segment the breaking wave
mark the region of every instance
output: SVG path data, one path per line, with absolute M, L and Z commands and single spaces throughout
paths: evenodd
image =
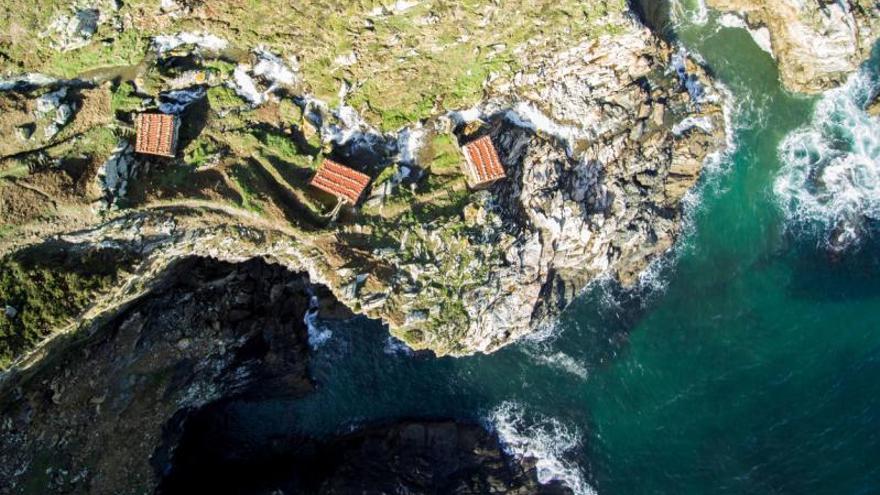
M 842 87 L 826 92 L 817 105 L 810 124 L 789 134 L 779 146 L 779 157 L 783 165 L 774 183 L 774 192 L 778 203 L 791 226 L 803 228 L 820 235 L 829 248 L 840 250 L 858 243 L 868 222 L 880 220 L 880 120 L 870 117 L 865 110 L 870 98 L 880 90 L 875 73 L 864 69 L 853 75 Z
M 321 327 L 318 322 L 318 315 L 319 301 L 316 295 L 312 294 L 310 297 L 310 305 L 303 318 L 303 321 L 306 326 L 309 346 L 313 349 L 317 349 L 330 340 L 333 334 L 331 330 Z
M 670 5 L 670 11 L 676 24 L 680 24 L 683 22 L 688 22 L 698 26 L 703 26 L 709 21 L 709 10 L 704 0 L 671 0 Z
M 504 449 L 508 454 L 519 460 L 534 460 L 539 482 L 545 484 L 557 481 L 568 487 L 577 495 L 596 495 L 595 490 L 587 483 L 580 467 L 569 458 L 580 445 L 580 434 L 577 428 L 567 426 L 555 418 L 532 414 L 527 415 L 522 405 L 509 401 L 501 404 L 492 411 L 488 419 L 491 425 L 498 435 Z
M 404 356 L 409 357 L 414 355 L 414 351 L 404 342 L 394 337 L 389 335 L 384 343 L 383 350 L 384 354 L 392 356 Z

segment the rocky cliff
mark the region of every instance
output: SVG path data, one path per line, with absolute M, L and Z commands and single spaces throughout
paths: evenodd
M 487 4 L 459 10 L 422 5 L 359 13 L 368 21 L 354 24 L 356 53 L 338 60 L 349 76 L 339 82 L 334 102 L 317 98 L 327 94 L 325 74 L 310 72 L 313 61 L 242 44 L 251 41 L 218 27 L 231 41 L 209 33 L 186 32 L 151 36 L 147 54 L 138 64 L 88 73 L 74 79 L 22 76 L 3 81 L 0 102 L 8 100 L 0 125 L 14 136 L 0 155 L 0 208 L 9 213 L 0 231 L 0 252 L 11 252 L 55 235 L 80 246 L 125 245 L 143 263 L 133 269 L 132 287 L 142 286 L 180 256 L 208 255 L 230 262 L 265 256 L 324 284 L 351 310 L 388 322 L 391 332 L 414 348 L 455 355 L 494 351 L 551 322 L 586 284 L 607 275 L 631 286 L 646 266 L 671 247 L 680 230 L 684 197 L 697 181 L 704 161 L 726 145 L 722 95 L 705 71 L 686 54 L 654 35 L 616 2 L 603 2 L 588 9 L 562 2 L 573 24 L 566 29 L 525 3 L 516 7 L 525 20 Z M 363 203 L 331 219 L 332 200 L 309 187 L 308 179 L 325 156 L 369 174 L 374 181 Z M 182 152 L 173 160 L 132 154 L 132 121 L 139 111 L 171 112 L 180 115 Z M 492 137 L 509 176 L 486 191 L 469 191 L 462 176 L 460 145 L 484 133 Z M 436 81 L 397 85 L 411 73 L 363 41 L 379 37 L 409 65 L 415 52 Z M 466 74 L 434 66 L 444 57 L 405 49 L 399 44 L 418 35 L 438 53 L 456 48 L 471 68 Z M 450 30 L 483 30 L 492 25 L 492 46 L 476 46 L 473 37 L 462 34 L 449 46 Z M 124 33 L 127 23 L 149 14 L 122 6 L 117 13 Z M 390 63 L 388 78 L 374 78 L 375 68 Z M 385 41 L 383 29 L 408 29 Z M 546 26 L 533 36 L 521 37 L 537 24 Z M 293 50 L 283 36 L 275 49 Z M 348 37 L 320 25 L 321 34 Z M 173 25 L 179 22 L 177 14 L 160 17 Z M 234 6 L 220 3 L 214 15 Z
M 806 93 L 816 93 L 838 86 L 867 59 L 880 33 L 880 8 L 873 0 L 845 0 L 841 1 L 801 0 L 708 0 L 707 4 L 719 10 L 741 15 L 751 28 L 766 27 L 770 33 L 772 51 L 779 63 L 780 77 L 785 87 L 791 91 Z
M 219 493 L 317 492 L 336 493 L 406 489 L 411 492 L 462 493 L 497 491 L 509 493 L 544 493 L 555 488 L 539 486 L 533 474 L 513 462 L 502 451 L 497 440 L 481 427 L 453 422 L 404 422 L 372 428 L 335 438 L 318 439 L 292 435 L 280 442 L 238 437 L 223 419 L 225 407 L 232 403 L 301 398 L 313 391 L 307 368 L 309 354 L 304 316 L 317 297 L 328 314 L 335 304 L 327 291 L 304 277 L 260 260 L 231 264 L 200 258 L 178 260 L 156 279 L 146 294 L 106 313 L 66 341 L 56 340 L 47 357 L 32 367 L 6 376 L 0 391 L 0 493 L 187 493 L 203 490 Z
M 319 439 L 293 435 L 264 442 L 242 438 L 222 405 L 199 412 L 187 420 L 188 426 L 175 455 L 174 468 L 163 480 L 156 493 L 167 494 L 206 491 L 213 493 L 297 493 L 334 494 L 369 493 L 460 494 L 476 493 L 541 494 L 563 494 L 572 492 L 557 483 L 542 485 L 537 482 L 534 467 L 515 464 L 502 451 L 496 438 L 479 425 L 464 422 L 407 420 L 363 428 L 351 433 Z

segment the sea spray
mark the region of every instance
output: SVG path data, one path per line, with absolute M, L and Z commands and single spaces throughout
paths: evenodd
M 671 0 L 670 5 L 670 10 L 674 23 L 674 27 L 679 27 L 682 23 L 687 22 L 697 26 L 703 26 L 709 21 L 709 10 L 704 0 Z
M 390 356 L 397 356 L 410 357 L 414 355 L 415 353 L 406 343 L 394 337 L 389 335 L 386 340 L 383 347 L 383 353 Z
M 838 251 L 858 243 L 863 235 L 866 221 L 880 221 L 880 120 L 870 117 L 865 110 L 868 100 L 879 90 L 876 75 L 866 67 L 849 78 L 845 85 L 825 93 L 817 105 L 810 124 L 794 131 L 786 137 L 779 147 L 779 157 L 783 165 L 775 181 L 773 189 L 778 203 L 791 227 L 804 229 L 818 234 L 827 247 Z
M 564 424 L 557 419 L 536 414 L 527 414 L 523 406 L 518 403 L 509 401 L 501 404 L 491 412 L 488 419 L 492 428 L 496 431 L 505 451 L 516 459 L 534 461 L 539 483 L 546 484 L 556 481 L 568 487 L 577 495 L 596 495 L 595 491 L 586 481 L 582 469 L 570 458 L 581 445 L 579 429 Z
M 313 349 L 317 349 L 327 342 L 332 336 L 332 331 L 328 329 L 322 328 L 318 325 L 318 319 L 319 301 L 317 295 L 314 294 L 312 290 L 309 290 L 310 297 L 309 302 L 309 307 L 303 318 L 304 323 L 307 329 L 308 339 L 309 346 Z

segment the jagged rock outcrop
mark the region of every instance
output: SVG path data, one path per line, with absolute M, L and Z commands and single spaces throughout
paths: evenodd
M 228 420 L 227 406 L 301 399 L 314 389 L 307 369 L 309 354 L 304 316 L 317 296 L 325 314 L 336 304 L 324 288 L 311 284 L 307 278 L 256 258 L 237 265 L 204 258 L 187 258 L 177 261 L 152 282 L 149 292 L 98 318 L 75 335 L 55 340 L 46 358 L 27 369 L 15 369 L 0 386 L 0 494 L 65 493 L 111 494 L 128 493 L 392 493 L 571 493 L 557 484 L 539 485 L 533 465 L 515 463 L 502 449 L 497 438 L 480 425 L 450 421 L 406 421 L 366 428 L 334 438 L 315 439 L 295 433 L 283 438 L 254 435 L 253 429 Z
M 445 239 L 449 224 L 426 225 L 422 233 L 407 237 L 410 244 L 424 238 L 420 251 L 433 251 L 437 264 L 406 273 L 406 283 L 392 290 L 393 298 L 409 306 L 407 318 L 392 322 L 392 330 L 413 346 L 454 354 L 491 352 L 553 320 L 588 282 L 602 275 L 612 275 L 625 285 L 632 285 L 649 263 L 671 247 L 681 227 L 682 199 L 699 177 L 703 161 L 726 144 L 722 97 L 701 68 L 644 29 L 629 24 L 629 31 L 587 42 L 529 65 L 511 81 L 496 81 L 490 89 L 494 96 L 480 109 L 509 175 L 465 211 L 464 220 L 470 233 L 464 241 L 477 258 L 472 271 L 475 282 L 453 296 L 462 306 L 467 328 L 451 336 L 441 331 L 421 331 L 433 318 L 450 314 L 443 310 L 444 292 L 433 288 L 447 275 L 442 260 L 453 241 L 434 249 L 431 239 Z
M 766 27 L 770 32 L 772 51 L 778 61 L 782 83 L 790 91 L 806 93 L 816 93 L 838 86 L 867 59 L 880 33 L 880 8 L 873 0 L 846 0 L 840 1 L 804 0 L 707 0 L 708 5 L 719 10 L 742 15 L 751 28 Z
M 157 283 L 153 292 L 98 320 L 65 341 L 57 341 L 47 357 L 32 367 L 5 378 L 0 399 L 0 493 L 141 493 L 151 491 L 159 480 L 149 460 L 163 439 L 163 425 L 174 415 L 221 398 L 257 394 L 266 389 L 277 395 L 302 396 L 312 389 L 306 371 L 308 357 L 303 315 L 308 307 L 311 287 L 308 280 L 256 259 L 239 266 L 198 259 L 179 260 Z
M 558 483 L 540 485 L 533 468 L 526 468 L 512 462 L 502 450 L 496 437 L 481 426 L 464 422 L 406 420 L 389 424 L 363 428 L 351 433 L 320 440 L 303 436 L 273 437 L 271 442 L 256 440 L 243 431 L 237 431 L 237 423 L 226 411 L 224 403 L 197 413 L 187 419 L 188 425 L 176 450 L 173 468 L 159 487 L 158 494 L 188 493 L 199 491 L 246 494 L 275 493 L 351 494 L 360 493 L 467 494 L 471 493 L 544 494 L 563 494 L 572 492 Z

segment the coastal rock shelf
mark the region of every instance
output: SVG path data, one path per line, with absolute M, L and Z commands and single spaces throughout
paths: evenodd
M 649 264 L 671 248 L 681 229 L 683 199 L 699 178 L 704 161 L 720 154 L 727 143 L 723 93 L 687 53 L 666 43 L 626 13 L 611 9 L 590 22 L 598 32 L 564 42 L 560 35 L 535 38 L 510 52 L 509 70 L 499 70 L 486 78 L 473 106 L 447 109 L 437 106 L 417 122 L 409 121 L 390 133 L 369 120 L 371 105 L 358 102 L 358 90 L 344 82 L 335 108 L 304 90 L 300 62 L 263 49 L 241 50 L 203 34 L 153 40 L 154 53 L 132 68 L 69 82 L 22 79 L 1 95 L 14 108 L 0 122 L 10 133 L 28 126 L 38 138 L 17 138 L 3 161 L 9 183 L 2 190 L 15 234 L 0 239 L 3 253 L 80 228 L 64 238 L 84 249 L 112 242 L 127 246 L 141 262 L 130 283 L 141 286 L 180 256 L 209 255 L 229 262 L 264 256 L 309 274 L 355 312 L 387 322 L 393 334 L 413 348 L 445 355 L 488 354 L 552 322 L 584 286 L 599 277 L 610 276 L 629 287 Z M 133 128 L 154 106 L 175 115 L 178 158 L 131 154 Z M 371 189 L 347 200 L 358 209 L 336 207 L 309 185 L 319 164 L 329 159 L 351 169 Z M 491 140 L 505 169 L 490 187 L 477 191 L 467 187 L 461 146 L 479 136 Z M 69 108 L 61 131 L 44 132 L 47 116 L 34 120 L 32 107 L 43 106 L 50 117 L 54 108 Z M 56 222 L 41 221 L 46 196 L 53 197 Z
M 7 376 L 2 388 L 0 438 L 0 493 L 180 493 L 203 490 L 219 493 L 263 493 L 282 488 L 287 493 L 340 493 L 389 491 L 405 485 L 412 493 L 460 491 L 519 493 L 571 493 L 558 485 L 539 485 L 531 465 L 520 465 L 503 452 L 497 439 L 480 425 L 451 421 L 406 421 L 361 429 L 329 440 L 291 434 L 285 439 L 252 439 L 223 419 L 229 405 L 301 399 L 315 390 L 308 373 L 309 351 L 303 318 L 315 296 L 325 314 L 333 314 L 336 303 L 325 289 L 311 284 L 307 278 L 260 260 L 231 264 L 200 258 L 185 258 L 170 266 L 145 295 L 107 313 L 69 340 L 56 340 L 46 359 L 30 369 Z
M 838 86 L 869 57 L 880 31 L 880 9 L 874 2 L 859 0 L 848 0 L 833 2 L 813 0 L 707 0 L 708 5 L 722 11 L 740 15 L 748 26 L 753 29 L 766 28 L 769 32 L 769 49 L 778 62 L 782 84 L 790 91 L 806 93 L 818 93 Z

